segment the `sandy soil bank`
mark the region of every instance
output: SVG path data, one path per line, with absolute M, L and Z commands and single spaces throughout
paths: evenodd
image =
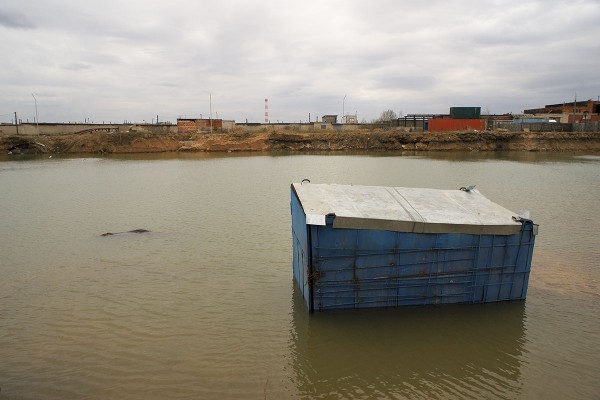
M 253 133 L 241 131 L 236 132 L 205 134 L 152 134 L 140 132 L 116 133 L 96 132 L 98 133 L 30 136 L 0 135 L 0 151 L 5 154 L 36 154 L 47 153 L 54 154 L 143 153 L 189 151 L 225 152 L 230 151 L 389 151 L 521 151 L 600 152 L 600 132 L 550 132 L 546 133 L 485 131 L 481 132 L 429 132 L 375 131 L 358 130 L 345 132 L 275 132 Z

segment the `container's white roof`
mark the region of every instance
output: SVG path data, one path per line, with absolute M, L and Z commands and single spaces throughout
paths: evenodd
M 330 184 L 314 184 L 306 183 L 292 183 L 292 189 L 296 194 L 305 213 L 308 225 L 325 225 L 326 214 L 335 214 L 333 228 L 372 229 L 422 233 L 456 233 L 508 235 L 520 232 L 521 223 L 512 219 L 516 214 L 489 200 L 478 191 L 448 190 L 417 188 L 348 185 Z

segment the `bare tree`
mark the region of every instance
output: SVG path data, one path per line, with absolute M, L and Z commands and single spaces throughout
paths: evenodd
M 389 110 L 383 111 L 380 115 L 379 120 L 378 118 L 377 122 L 386 122 L 391 121 L 398 118 L 396 113 L 392 110 L 391 109 Z

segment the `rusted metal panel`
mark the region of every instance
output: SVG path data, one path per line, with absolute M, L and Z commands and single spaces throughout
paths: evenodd
M 454 131 L 477 130 L 485 130 L 485 120 L 481 119 L 467 119 L 445 118 L 431 118 L 428 123 L 428 131 Z

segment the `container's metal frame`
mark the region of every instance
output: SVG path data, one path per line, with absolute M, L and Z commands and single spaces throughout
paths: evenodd
M 292 187 L 291 203 L 294 258 L 294 276 L 310 311 L 337 309 L 454 303 L 475 303 L 525 299 L 537 226 L 530 220 L 521 220 L 521 227 L 518 233 L 509 235 L 499 235 L 452 233 L 420 233 L 338 228 L 334 227 L 335 215 L 326 215 L 325 225 L 308 225 L 301 203 Z M 362 243 L 376 243 L 366 247 Z

